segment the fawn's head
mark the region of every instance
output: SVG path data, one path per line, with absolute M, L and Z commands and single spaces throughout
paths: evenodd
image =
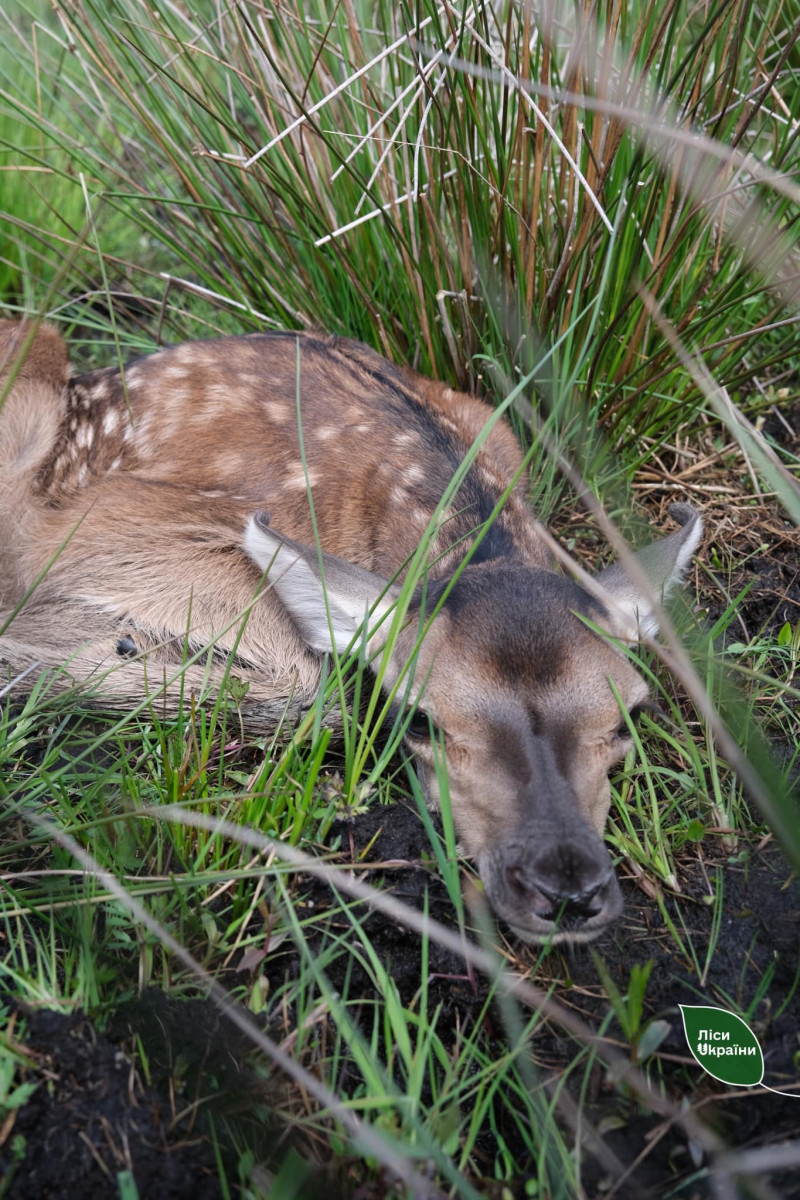
M 456 580 L 436 579 L 416 589 L 392 646 L 382 683 L 388 691 L 400 682 L 398 694 L 413 712 L 405 737 L 430 802 L 439 801 L 440 780 L 446 778 L 454 818 L 464 851 L 477 860 L 489 901 L 499 915 L 525 940 L 590 940 L 618 914 L 622 899 L 602 836 L 610 802 L 609 771 L 631 746 L 629 723 L 648 702 L 648 687 L 617 645 L 592 626 L 628 642 L 656 629 L 652 603 L 617 564 L 600 573 L 591 593 L 565 577 L 512 559 L 468 564 Z M 377 663 L 399 590 L 369 572 L 328 555 L 318 553 L 273 531 L 260 513 L 247 526 L 245 545 L 314 651 L 346 650 L 371 609 L 371 629 L 382 616 L 383 622 L 368 641 L 372 662 Z M 703 531 L 699 515 L 686 504 L 671 508 L 682 528 L 639 553 L 638 562 L 657 597 L 681 577 Z M 414 664 L 413 676 L 405 683 L 408 661 Z

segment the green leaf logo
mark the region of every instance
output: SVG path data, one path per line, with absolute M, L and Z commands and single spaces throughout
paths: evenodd
M 763 1055 L 757 1039 L 747 1024 L 736 1014 L 717 1007 L 680 1005 L 687 1043 L 694 1058 L 705 1071 L 722 1082 L 736 1086 L 754 1086 L 761 1083 L 764 1071 Z

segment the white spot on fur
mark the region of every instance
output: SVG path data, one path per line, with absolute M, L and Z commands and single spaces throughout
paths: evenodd
M 269 419 L 276 424 L 282 424 L 286 422 L 289 417 L 289 411 L 285 406 L 276 402 L 265 402 L 263 407 Z
M 107 399 L 109 392 L 109 384 L 107 379 L 101 378 L 92 386 L 89 392 L 93 403 L 98 402 L 103 402 Z
M 119 421 L 119 414 L 117 408 L 109 408 L 105 413 L 102 424 L 102 431 L 104 435 L 109 435 L 116 431 Z
M 232 390 L 228 384 L 213 381 L 206 384 L 205 392 L 206 400 L 205 411 L 213 415 L 222 415 L 234 407 L 241 407 L 240 398 L 236 391 Z
M 182 387 L 177 387 L 171 386 L 165 397 L 170 409 L 185 404 L 190 395 L 189 389 Z M 181 372 L 181 377 L 185 378 L 184 372 Z
M 488 468 L 485 464 L 481 464 L 480 473 L 480 477 L 483 484 L 491 488 L 500 488 L 504 490 L 507 485 L 508 481 L 497 473 Z
M 145 450 L 149 449 L 149 439 L 148 432 L 152 417 L 152 413 L 144 413 L 132 428 L 132 435 L 138 450 Z
M 83 463 L 78 473 L 77 480 L 79 485 L 84 486 L 88 482 L 89 474 L 88 466 Z
M 284 482 L 285 487 L 298 490 L 304 490 L 308 487 L 313 487 L 319 482 L 319 472 L 312 467 L 308 468 L 307 475 L 301 464 L 297 467 L 288 475 Z
M 339 431 L 337 427 L 333 426 L 320 426 L 314 430 L 314 435 L 319 439 L 323 441 L 327 441 L 337 436 Z
M 231 403 L 230 395 L 226 394 L 223 399 L 213 400 L 207 400 L 203 407 L 195 410 L 194 417 L 197 424 L 206 424 L 210 421 L 216 421 L 223 422 L 232 415 L 232 409 L 237 406 Z

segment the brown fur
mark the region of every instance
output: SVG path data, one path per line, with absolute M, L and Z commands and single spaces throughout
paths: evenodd
M 231 672 L 247 683 L 246 718 L 259 729 L 313 701 L 320 679 L 320 654 L 334 639 L 341 650 L 354 636 L 369 606 L 389 615 L 403 575 L 454 472 L 492 414 L 482 402 L 395 367 L 361 344 L 309 335 L 263 334 L 176 346 L 130 364 L 68 379 L 67 354 L 56 331 L 43 326 L 9 389 L 0 419 L 0 620 L 34 588 L 0 640 L 0 662 L 11 677 L 28 669 L 67 667 L 53 678 L 61 686 L 72 677 L 113 703 L 136 704 L 155 691 L 172 708 L 189 693 L 212 694 Z M 496 422 L 430 545 L 428 581 L 415 595 L 387 666 L 386 687 L 401 683 L 424 617 L 445 599 L 422 643 L 407 695 L 441 732 L 441 742 L 415 727 L 408 734 L 430 800 L 438 800 L 437 756 L 444 746 L 454 813 L 465 850 L 476 857 L 495 908 L 525 937 L 552 936 L 559 907 L 566 910 L 558 936 L 590 937 L 619 910 L 616 883 L 600 839 L 609 803 L 608 770 L 628 746 L 612 684 L 627 709 L 642 702 L 648 689 L 619 650 L 586 627 L 578 613 L 625 637 L 650 606 L 618 569 L 600 578 L 628 612 L 629 621 L 553 571 L 520 481 L 449 595 L 451 575 L 521 464 L 520 449 L 507 425 Z M 700 534 L 697 516 L 685 505 L 677 514 L 684 528 L 661 543 L 646 563 L 657 590 L 679 575 Z M 0 321 L 0 382 L 15 370 L 22 335 L 16 323 Z M 323 551 L 326 591 L 322 593 L 309 494 Z M 379 652 L 386 635 L 378 632 L 369 646 Z

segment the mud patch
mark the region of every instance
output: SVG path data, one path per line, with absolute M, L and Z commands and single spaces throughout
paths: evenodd
M 37 1084 L 28 1102 L 5 1119 L 0 1160 L 5 1195 L 20 1200 L 74 1200 L 78 1198 L 123 1196 L 127 1178 L 132 1176 L 139 1196 L 165 1197 L 169 1200 L 217 1200 L 223 1196 L 212 1144 L 193 1129 L 193 1111 L 174 1119 L 174 1096 L 143 1084 L 124 1048 L 100 1034 L 84 1016 L 41 1010 L 25 1016 L 24 1050 L 30 1064 L 21 1072 L 25 1082 Z

